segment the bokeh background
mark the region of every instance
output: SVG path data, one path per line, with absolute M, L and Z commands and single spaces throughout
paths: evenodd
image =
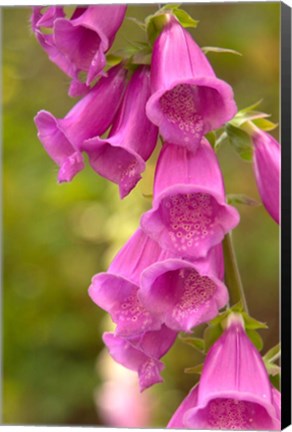
M 3 422 L 7 424 L 91 425 L 164 427 L 175 409 L 199 377 L 183 373 L 184 369 L 202 361 L 202 356 L 179 340 L 165 358 L 164 382 L 139 396 L 135 374 L 115 365 L 103 349 L 101 338 L 102 332 L 111 328 L 111 321 L 89 299 L 87 289 L 94 274 L 105 270 L 116 252 L 137 228 L 141 214 L 151 206 L 151 201 L 142 195 L 151 193 L 156 153 L 151 160 L 140 184 L 124 201 L 119 200 L 116 186 L 99 177 L 89 168 L 78 174 L 72 183 L 57 185 L 57 168 L 44 151 L 37 138 L 33 118 L 37 111 L 44 108 L 61 118 L 76 102 L 67 96 L 68 78 L 49 61 L 31 33 L 29 25 L 30 7 L 2 8 L 3 74 L 3 125 L 4 237 L 3 329 Z M 263 98 L 261 110 L 270 113 L 272 121 L 279 122 L 279 19 L 280 3 L 228 3 L 224 4 L 186 4 L 183 8 L 201 23 L 191 32 L 199 45 L 230 48 L 242 52 L 242 56 L 227 54 L 210 53 L 208 57 L 218 76 L 233 86 L 238 107 L 243 108 Z M 263 353 L 278 342 L 279 306 L 278 260 L 279 244 L 279 229 L 262 207 L 238 206 L 242 221 L 234 233 L 235 246 L 251 315 L 268 323 L 269 329 L 261 332 L 265 345 Z M 241 160 L 227 144 L 218 152 L 228 193 L 243 193 L 259 200 L 251 165 Z M 113 48 L 119 48 L 133 40 L 144 40 L 144 33 L 130 20 L 125 20 Z M 142 6 L 128 6 L 127 16 L 142 19 L 157 9 L 156 5 Z M 272 134 L 278 138 L 278 128 Z

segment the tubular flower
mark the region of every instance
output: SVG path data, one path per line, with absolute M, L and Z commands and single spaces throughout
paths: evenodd
M 194 150 L 198 147 L 204 134 L 212 130 L 220 127 L 234 116 L 237 111 L 232 89 L 228 84 L 217 78 L 205 55 L 189 34 L 174 17 L 169 16 L 169 21 L 154 44 L 151 66 L 151 81 L 152 95 L 147 104 L 146 109 L 147 114 L 151 121 L 158 126 L 161 134 L 165 140 Z
M 153 152 L 157 141 L 158 129 L 148 119 L 145 112 L 145 105 L 150 95 L 150 70 L 146 67 L 139 67 L 129 82 L 122 104 L 109 136 L 106 140 L 98 137 L 91 138 L 83 143 L 82 149 L 88 153 L 91 166 L 96 172 L 119 185 L 120 195 L 122 199 L 134 188 L 136 184 L 141 178 L 141 174 L 145 168 L 145 163 Z
M 131 338 L 124 338 L 111 333 L 104 333 L 103 338 L 104 343 L 108 347 L 109 352 L 113 359 L 127 368 L 137 372 L 139 377 L 140 392 L 156 383 L 164 381 L 163 380 L 160 373 L 164 367 L 163 363 L 159 359 L 166 354 L 173 344 L 177 334 L 173 331 L 164 326 L 159 330 L 146 332 L 139 337 Z
M 253 131 L 252 138 L 254 146 L 253 163 L 254 171 L 259 192 L 263 203 L 270 215 L 278 224 L 280 217 L 280 181 L 281 159 L 281 151 L 279 143 L 270 135 L 256 127 L 253 127 Z
M 49 155 L 60 167 L 58 178 L 59 182 L 71 181 L 74 176 L 84 167 L 83 158 L 80 151 L 80 147 L 84 140 L 106 131 L 112 122 L 121 100 L 125 84 L 126 71 L 119 65 L 109 70 L 108 77 L 102 77 L 90 92 L 72 108 L 68 114 L 62 119 L 57 119 L 50 112 L 43 110 L 39 111 L 35 118 L 35 123 L 38 129 L 38 136 L 46 151 Z
M 56 48 L 52 31 L 55 22 L 58 18 L 62 18 L 65 16 L 64 12 L 63 7 L 53 6 L 48 7 L 45 11 L 43 11 L 44 7 L 42 6 L 37 6 L 32 8 L 32 14 L 30 20 L 31 22 L 31 26 L 37 40 L 47 54 L 50 60 L 54 63 L 64 72 L 70 77 L 74 77 L 74 68 L 72 64 L 69 59 Z M 45 34 L 42 30 L 44 27 L 47 31 Z
M 205 257 L 210 249 L 222 241 L 226 233 L 234 228 L 239 223 L 239 215 L 236 209 L 226 204 L 223 180 L 219 165 L 215 154 L 207 140 L 203 139 L 200 146 L 196 152 L 190 152 L 184 148 L 170 144 L 164 144 L 158 160 L 155 176 L 153 208 L 142 216 L 141 227 L 149 236 L 158 241 L 161 247 L 169 250 L 181 257 L 189 257 L 195 259 Z
M 174 415 L 170 421 L 168 427 L 176 427 L 181 426 L 193 429 L 226 429 L 249 430 L 275 430 L 280 429 L 280 419 L 274 390 L 271 385 L 265 366 L 259 353 L 245 333 L 241 316 L 233 313 L 229 318 L 226 330 L 209 351 L 205 361 L 199 385 L 193 389 Z
M 42 7 L 34 7 L 31 19 L 32 28 L 35 34 L 37 39 L 52 61 L 64 71 L 69 76 L 73 78 L 69 93 L 72 96 L 77 96 L 84 92 L 96 77 L 100 75 L 106 63 L 105 54 L 112 45 L 115 35 L 122 23 L 126 10 L 126 5 L 102 5 L 98 6 L 77 7 L 70 19 L 66 18 L 62 7 L 48 7 L 42 15 Z M 80 72 L 87 73 L 85 85 L 80 81 L 79 76 Z M 51 33 L 43 32 L 41 28 L 48 28 Z
M 145 308 L 170 328 L 177 331 L 181 331 L 190 332 L 193 327 L 212 319 L 218 314 L 218 310 L 227 304 L 228 298 L 228 290 L 218 277 L 214 276 L 217 272 L 217 252 L 215 247 L 209 254 L 207 259 L 190 262 L 180 259 L 168 259 L 154 263 L 143 272 L 141 278 L 141 289 L 138 295 Z M 218 270 L 222 273 L 221 269 Z
M 95 275 L 89 288 L 89 294 L 92 300 L 100 307 L 110 313 L 113 320 L 117 325 L 116 334 L 122 336 L 134 336 L 139 335 L 147 330 L 158 330 L 161 326 L 160 320 L 155 317 L 143 306 L 138 297 L 140 281 L 140 276 L 142 271 L 162 256 L 166 256 L 157 243 L 144 234 L 142 230 L 138 229 L 116 256 L 112 262 L 107 272 Z

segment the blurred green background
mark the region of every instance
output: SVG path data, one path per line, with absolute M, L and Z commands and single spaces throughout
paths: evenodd
M 103 312 L 89 300 L 87 289 L 94 274 L 106 269 L 112 257 L 138 226 L 141 213 L 150 207 L 151 201 L 141 195 L 151 193 L 156 152 L 137 188 L 123 201 L 119 200 L 116 186 L 99 177 L 88 167 L 69 184 L 57 185 L 57 168 L 46 154 L 37 138 L 33 118 L 39 109 L 45 109 L 62 118 L 75 102 L 67 96 L 69 80 L 46 56 L 32 34 L 29 25 L 30 7 L 2 8 L 3 74 L 3 116 L 4 246 L 3 325 L 3 422 L 7 424 L 113 425 L 96 402 L 96 392 L 102 392 L 105 376 L 100 361 L 106 362 L 108 357 L 103 353 L 103 360 L 97 359 L 103 347 L 100 335 L 111 326 Z M 201 23 L 191 32 L 199 45 L 231 48 L 243 53 L 242 57 L 229 54 L 210 53 L 208 57 L 218 76 L 233 86 L 238 107 L 242 108 L 263 98 L 261 110 L 270 113 L 272 121 L 279 122 L 279 19 L 280 3 L 229 3 L 225 4 L 186 4 L 183 8 Z M 237 206 L 242 216 L 240 225 L 234 232 L 234 240 L 251 315 L 268 323 L 270 329 L 260 332 L 265 342 L 264 352 L 278 341 L 279 301 L 279 235 L 278 228 L 263 207 Z M 179 403 L 197 380 L 197 376 L 184 374 L 184 369 L 202 361 L 202 357 L 189 347 L 178 341 L 165 358 L 164 382 L 150 390 L 148 419 L 136 426 L 164 427 Z M 251 164 L 242 162 L 227 143 L 219 153 L 228 193 L 243 193 L 259 200 Z M 144 33 L 132 22 L 126 19 L 115 41 L 116 49 L 133 40 L 144 40 Z M 157 9 L 155 5 L 143 6 L 129 6 L 127 16 L 142 19 Z M 278 139 L 278 129 L 272 134 Z

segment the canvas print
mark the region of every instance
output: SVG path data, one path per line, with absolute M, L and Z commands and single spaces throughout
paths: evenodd
M 279 101 L 280 3 L 228 3 L 214 4 L 104 4 L 2 8 L 3 36 L 4 201 L 3 376 L 3 424 L 86 425 L 115 427 L 246 430 L 280 430 L 281 422 L 279 307 L 279 251 L 281 151 L 279 132 Z

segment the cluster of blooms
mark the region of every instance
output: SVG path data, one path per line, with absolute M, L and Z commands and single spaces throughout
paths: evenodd
M 118 5 L 77 7 L 71 18 L 66 18 L 62 7 L 33 8 L 32 27 L 38 40 L 49 56 L 72 80 L 69 91 L 70 96 L 84 95 L 63 119 L 57 119 L 49 112 L 41 110 L 35 118 L 39 138 L 47 152 L 59 167 L 58 182 L 70 181 L 84 167 L 83 152 L 87 153 L 91 167 L 100 175 L 119 185 L 121 199 L 129 194 L 140 179 L 146 163 L 155 148 L 159 131 L 164 140 L 155 171 L 153 207 L 141 217 L 141 225 L 113 260 L 107 272 L 95 275 L 88 292 L 95 303 L 109 313 L 116 326 L 115 333 L 105 333 L 103 339 L 114 359 L 129 369 L 137 371 L 141 391 L 161 380 L 162 363 L 160 359 L 171 348 L 179 331 L 190 332 L 195 326 L 210 321 L 228 301 L 228 291 L 224 283 L 224 268 L 222 242 L 225 235 L 239 223 L 239 215 L 236 209 L 226 203 L 222 174 L 214 151 L 204 135 L 220 127 L 233 118 L 237 111 L 231 86 L 217 78 L 203 52 L 171 13 L 166 14 L 167 20 L 153 47 L 151 66 L 141 65 L 130 71 L 123 61 L 105 72 L 106 59 L 105 54 L 109 49 L 125 15 L 126 6 Z M 275 428 L 279 423 L 277 395 L 271 388 L 261 357 L 246 337 L 242 324 L 234 320 L 208 354 L 199 386 L 194 389 L 183 403 L 171 421 L 168 427 L 257 428 Z M 278 163 L 270 143 L 279 151 L 276 142 L 260 131 L 255 133 L 255 172 L 264 204 L 275 220 L 279 220 Z M 257 369 L 262 387 L 255 388 L 252 378 Z M 268 182 L 265 175 L 267 164 L 271 170 Z M 80 79 L 80 72 L 87 74 L 85 82 Z M 111 127 L 107 138 L 100 137 Z

